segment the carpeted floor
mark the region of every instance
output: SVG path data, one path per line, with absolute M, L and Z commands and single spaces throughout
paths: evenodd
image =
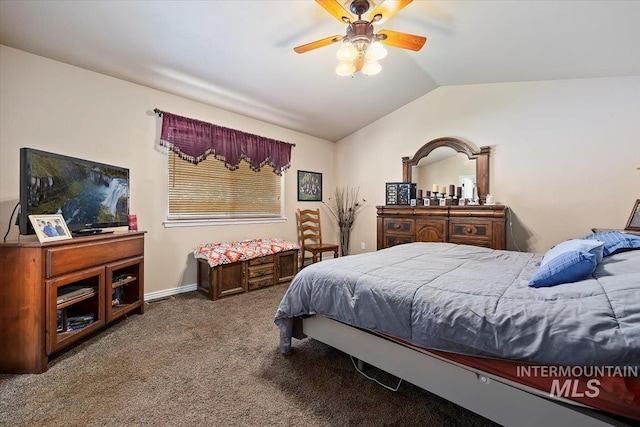
M 280 286 L 226 298 L 213 302 L 194 292 L 147 304 L 144 316 L 135 315 L 116 323 L 51 360 L 47 373 L 36 375 L 0 375 L 0 426 L 378 426 L 492 426 L 492 422 L 405 382 L 395 394 L 356 373 L 349 356 L 314 340 L 294 341 L 294 355 L 286 357 L 278 353 L 278 331 L 272 319 L 287 286 Z M 367 373 L 395 386 L 398 379 L 371 367 Z

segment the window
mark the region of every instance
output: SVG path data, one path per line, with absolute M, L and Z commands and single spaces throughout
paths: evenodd
M 284 222 L 283 179 L 282 174 L 290 165 L 291 149 L 296 145 L 220 126 L 154 109 L 162 118 L 162 126 L 159 144 L 168 148 L 168 218 L 166 227 L 244 222 L 249 223 Z M 226 159 L 226 163 L 216 159 L 215 156 Z
M 197 165 L 185 161 L 173 152 L 168 152 L 168 222 L 176 221 L 197 220 L 200 224 L 203 220 L 219 222 L 272 222 L 283 217 L 284 206 L 283 193 L 284 178 L 275 174 L 270 166 L 263 166 L 259 172 L 254 172 L 246 161 L 241 161 L 236 170 L 229 170 L 224 163 L 213 156 L 208 157 Z

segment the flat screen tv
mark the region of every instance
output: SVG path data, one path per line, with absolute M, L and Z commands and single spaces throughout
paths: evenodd
M 71 232 L 92 231 L 88 234 L 98 233 L 104 228 L 128 225 L 129 203 L 129 169 L 29 148 L 20 148 L 20 201 L 21 209 L 19 220 L 20 233 L 24 235 L 35 233 L 28 217 L 30 215 L 62 214 Z

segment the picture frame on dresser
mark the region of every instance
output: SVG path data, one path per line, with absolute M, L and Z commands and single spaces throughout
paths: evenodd
M 58 214 L 52 214 L 48 215 L 29 215 L 29 219 L 39 240 L 41 243 L 55 241 L 71 239 L 72 235 L 62 215 Z
M 411 205 L 411 200 L 416 199 L 416 195 L 417 191 L 415 183 L 405 182 L 390 182 L 385 184 L 385 189 L 386 205 Z
M 640 231 L 640 199 L 636 200 L 625 229 L 625 231 Z

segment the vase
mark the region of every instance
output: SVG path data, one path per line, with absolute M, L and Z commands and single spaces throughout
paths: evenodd
M 344 256 L 349 255 L 349 244 L 351 227 L 347 226 L 341 226 L 340 229 L 340 252 L 341 250 L 340 256 Z

